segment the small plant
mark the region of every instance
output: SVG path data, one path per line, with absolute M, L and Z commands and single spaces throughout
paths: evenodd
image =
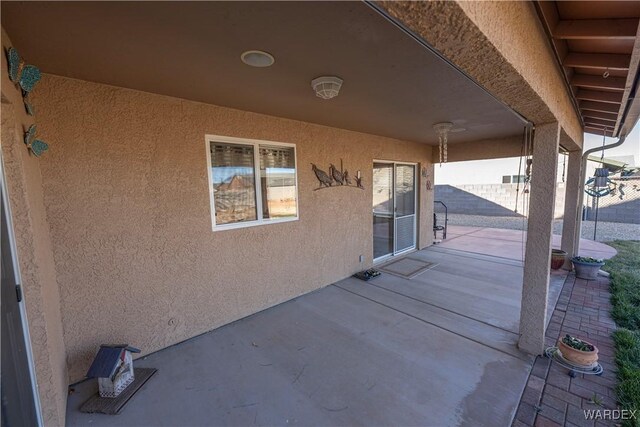
M 599 264 L 604 262 L 604 260 L 602 259 L 598 259 L 591 257 L 582 257 L 578 256 L 573 258 L 573 261 L 584 263 L 588 263 Z
M 600 397 L 599 397 L 595 392 L 591 398 L 590 397 L 590 402 L 595 405 L 599 406 L 603 406 L 603 399 Z
M 594 351 L 594 347 L 590 344 L 583 341 L 568 334 L 566 334 L 562 341 L 566 345 L 577 350 L 586 352 L 590 351 Z

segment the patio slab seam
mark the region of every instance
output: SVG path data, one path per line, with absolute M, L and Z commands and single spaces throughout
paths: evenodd
M 425 304 L 461 317 L 463 317 L 472 321 L 480 323 L 490 327 L 495 328 L 510 334 L 517 336 L 518 334 L 511 330 L 489 323 L 455 311 L 442 306 L 425 301 L 418 298 L 414 297 L 389 289 L 383 287 L 375 284 L 375 283 L 370 282 L 366 285 L 376 286 L 375 287 L 384 291 L 398 295 L 402 297 L 410 299 L 416 301 L 420 303 Z M 392 308 L 394 310 L 402 312 L 403 311 Z M 337 283 L 335 286 L 340 287 Z M 341 287 L 341 289 L 347 290 L 345 289 Z
M 495 347 L 489 345 L 485 342 L 477 340 L 461 334 L 450 329 L 446 328 L 441 325 L 431 322 L 381 302 L 375 300 L 354 292 L 335 284 L 334 286 L 342 290 L 370 301 L 419 321 L 425 323 L 462 338 L 495 350 L 509 356 L 518 358 L 524 361 L 532 360 L 524 355 L 524 354 L 520 357 Z M 488 325 L 497 329 L 501 329 L 492 325 Z M 510 330 L 505 332 L 513 334 Z M 397 294 L 403 296 L 405 295 L 399 294 Z
M 432 250 L 443 253 L 457 255 L 461 257 L 471 258 L 478 259 L 499 264 L 519 267 L 523 267 L 523 262 L 512 258 L 503 257 L 495 255 L 491 255 L 454 248 L 450 248 L 437 245 L 428 247 Z

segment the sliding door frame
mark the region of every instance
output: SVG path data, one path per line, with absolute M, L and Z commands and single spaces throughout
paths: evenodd
M 378 264 L 397 256 L 406 254 L 415 251 L 418 246 L 418 210 L 418 192 L 420 187 L 418 182 L 419 178 L 418 169 L 419 164 L 414 162 L 409 162 L 385 160 L 373 159 L 372 164 L 372 192 L 373 190 L 373 165 L 377 163 L 391 165 L 393 166 L 392 180 L 393 200 L 393 219 L 392 223 L 393 229 L 393 249 L 391 253 L 373 259 L 373 264 Z M 414 174 L 414 201 L 413 242 L 413 246 L 399 251 L 396 250 L 397 237 L 396 228 L 397 215 L 396 194 L 396 170 L 398 165 L 405 166 L 412 166 Z

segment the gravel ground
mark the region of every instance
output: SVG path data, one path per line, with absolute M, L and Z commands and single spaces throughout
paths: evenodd
M 522 230 L 526 228 L 526 219 L 517 217 L 496 217 L 472 215 L 454 214 L 448 214 L 448 220 L 450 225 L 454 225 L 497 228 Z M 599 221 L 597 231 L 597 241 L 628 240 L 640 240 L 640 224 L 636 224 L 605 222 Z M 594 225 L 594 221 L 584 221 L 582 229 L 582 238 L 593 240 Z M 554 220 L 554 234 L 562 234 L 562 220 Z M 443 214 L 438 213 L 438 222 L 442 221 Z

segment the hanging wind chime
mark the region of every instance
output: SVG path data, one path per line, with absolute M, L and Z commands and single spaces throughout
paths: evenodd
M 448 137 L 448 133 L 453 129 L 453 123 L 449 122 L 436 123 L 438 124 L 433 125 L 433 128 L 438 136 L 439 144 L 439 159 L 440 165 L 447 162 Z

